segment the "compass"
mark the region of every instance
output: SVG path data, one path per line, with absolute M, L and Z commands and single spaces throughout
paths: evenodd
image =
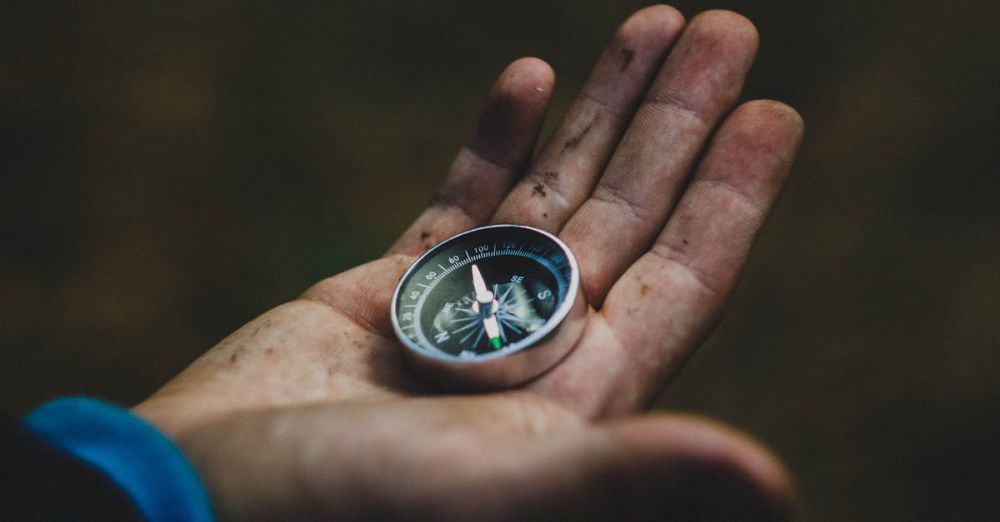
M 393 327 L 413 368 L 419 373 L 443 385 L 454 387 L 488 389 L 510 387 L 543 373 L 567 354 L 582 333 L 585 304 L 579 288 L 579 271 L 573 254 L 563 242 L 549 232 L 526 226 L 505 224 L 479 227 L 444 240 L 417 259 L 402 277 L 393 296 L 391 314 Z

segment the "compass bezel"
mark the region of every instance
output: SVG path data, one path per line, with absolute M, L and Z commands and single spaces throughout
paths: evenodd
M 394 332 L 405 348 L 404 352 L 414 369 L 423 374 L 431 374 L 432 378 L 480 387 L 510 386 L 531 378 L 548 369 L 567 353 L 582 332 L 582 321 L 567 321 L 568 318 L 583 318 L 585 305 L 580 289 L 579 270 L 576 258 L 565 243 L 549 232 L 531 226 L 512 224 L 493 224 L 474 228 L 454 235 L 436 244 L 416 259 L 406 270 L 397 284 L 392 297 L 390 313 Z M 404 330 L 399 318 L 400 294 L 412 277 L 423 269 L 427 261 L 455 244 L 466 240 L 471 236 L 487 232 L 501 232 L 505 229 L 537 234 L 556 247 L 565 258 L 569 271 L 568 285 L 565 294 L 553 313 L 539 329 L 497 351 L 468 358 L 448 354 L 440 350 L 431 350 L 410 339 Z M 574 323 L 571 328 L 566 328 L 568 322 Z M 563 330 L 571 330 L 564 336 Z

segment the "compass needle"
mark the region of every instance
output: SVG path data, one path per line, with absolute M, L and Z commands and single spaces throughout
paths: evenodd
M 502 321 L 498 321 L 499 334 L 504 344 L 508 343 L 507 338 Z
M 479 303 L 489 303 L 493 301 L 493 294 L 487 287 L 484 279 L 477 265 L 473 264 L 471 268 L 473 279 L 473 284 L 476 295 L 476 301 Z

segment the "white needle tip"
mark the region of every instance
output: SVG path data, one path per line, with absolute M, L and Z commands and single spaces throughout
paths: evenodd
M 477 302 L 485 304 L 492 303 L 494 297 L 492 292 L 488 288 L 483 277 L 480 272 L 477 265 L 473 264 L 471 267 L 473 278 L 473 283 Z

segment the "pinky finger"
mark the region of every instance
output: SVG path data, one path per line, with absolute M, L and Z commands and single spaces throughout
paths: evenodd
M 453 163 L 442 187 L 433 198 L 429 206 L 391 248 L 387 254 L 419 255 L 430 246 L 456 233 L 486 222 L 509 191 L 515 178 L 530 159 L 549 104 L 554 83 L 554 74 L 548 63 L 536 58 L 522 58 L 510 64 L 503 72 L 490 91 L 475 131 L 469 143 L 461 149 Z

